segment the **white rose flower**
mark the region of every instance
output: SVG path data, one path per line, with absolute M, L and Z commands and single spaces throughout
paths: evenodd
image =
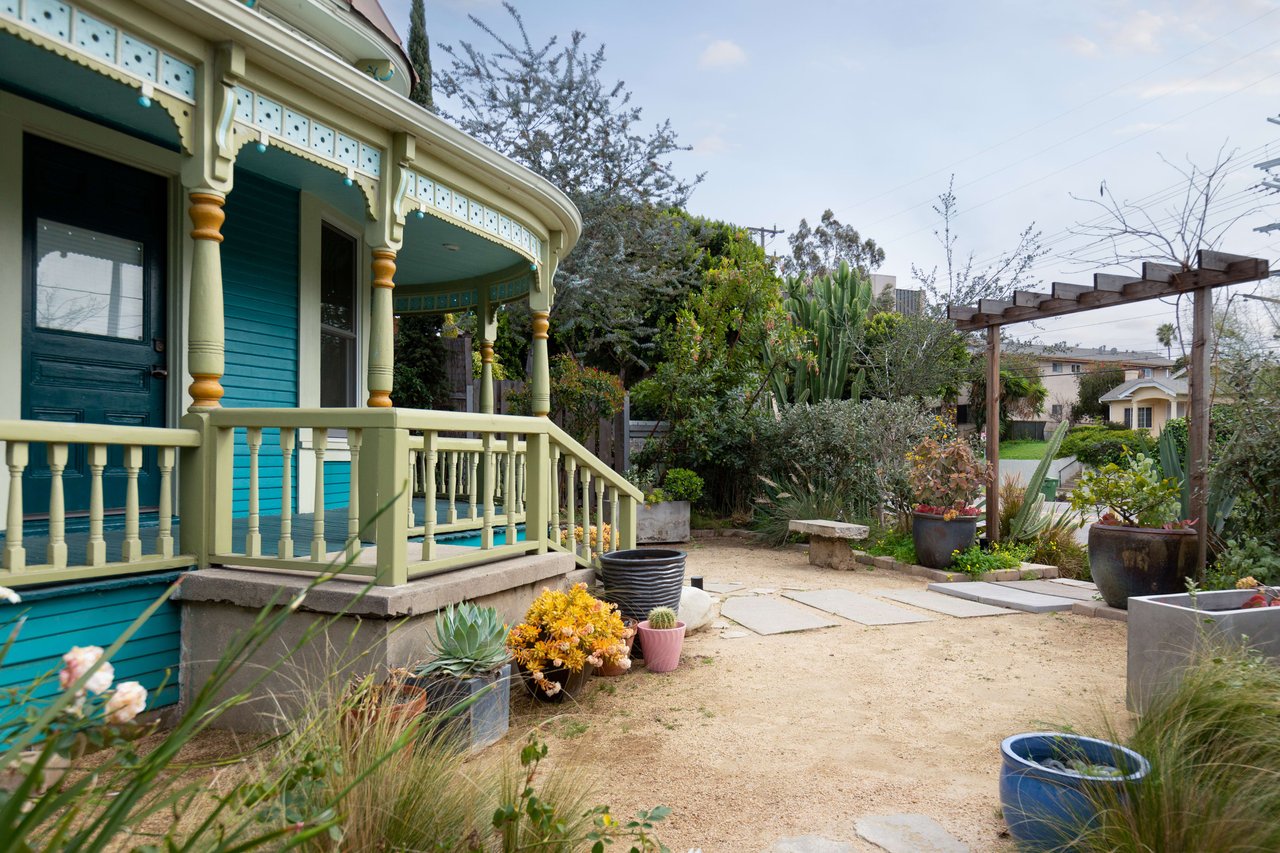
M 120 724 L 130 722 L 145 709 L 148 694 L 146 689 L 138 682 L 132 681 L 119 684 L 106 704 L 105 711 L 109 722 Z
M 63 656 L 64 667 L 59 674 L 59 681 L 62 689 L 67 689 L 82 677 L 103 656 L 103 648 L 95 646 L 80 647 L 76 646 Z M 114 669 L 110 663 L 103 663 L 94 673 L 83 687 L 95 694 L 101 694 L 110 688 L 114 678 Z

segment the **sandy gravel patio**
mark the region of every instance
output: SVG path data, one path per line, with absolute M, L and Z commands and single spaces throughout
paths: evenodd
M 782 635 L 725 637 L 734 631 L 708 629 L 687 638 L 680 669 L 662 676 L 639 669 L 619 679 L 593 679 L 583 700 L 556 710 L 516 693 L 510 739 L 540 721 L 554 760 L 577 762 L 596 772 L 600 802 L 609 802 L 618 816 L 661 803 L 674 809 L 660 836 L 672 850 L 765 851 L 782 836 L 816 835 L 851 843 L 854 850 L 879 850 L 857 839 L 853 822 L 864 815 L 910 812 L 930 815 L 974 851 L 1011 850 L 998 809 L 999 740 L 1010 734 L 1066 724 L 1089 730 L 1105 716 L 1124 721 L 1125 624 L 1071 614 L 1016 615 L 958 619 L 936 614 L 933 621 L 870 628 L 835 617 L 838 627 Z M 844 588 L 862 593 L 889 588 L 924 589 L 925 581 L 882 570 L 846 572 L 810 567 L 802 549 L 776 550 L 726 538 L 699 540 L 688 546 L 688 574 L 754 588 Z

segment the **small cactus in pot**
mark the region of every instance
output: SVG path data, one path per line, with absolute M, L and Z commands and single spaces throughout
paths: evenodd
M 646 620 L 640 622 L 638 626 L 646 667 L 650 672 L 665 672 L 677 668 L 685 630 L 685 623 L 679 620 L 675 611 L 669 607 L 657 607 L 650 611 Z

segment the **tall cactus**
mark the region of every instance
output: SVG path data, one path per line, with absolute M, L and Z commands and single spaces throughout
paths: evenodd
M 852 371 L 853 356 L 873 299 L 870 281 L 864 274 L 842 261 L 836 273 L 814 277 L 808 285 L 797 279 L 788 280 L 789 295 L 784 304 L 796 325 L 810 335 L 809 357 L 793 360 L 789 369 L 790 386 L 785 376 L 774 376 L 773 389 L 780 402 L 802 403 L 860 397 L 864 378 L 863 370 Z

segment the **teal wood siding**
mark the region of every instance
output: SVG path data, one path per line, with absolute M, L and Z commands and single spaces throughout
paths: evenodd
M 62 667 L 61 657 L 73 646 L 97 646 L 107 649 L 138 616 L 164 594 L 181 572 L 166 572 L 161 574 L 72 584 L 42 589 L 20 589 L 24 601 L 18 605 L 0 604 L 0 632 L 7 638 L 19 616 L 26 618 L 0 669 L 0 690 L 27 686 L 37 679 L 54 672 L 53 677 L 43 682 L 33 698 L 37 701 L 50 698 L 59 691 L 56 670 Z M 148 709 L 175 704 L 179 699 L 180 607 L 175 601 L 166 601 L 112 659 L 116 682 L 138 681 L 149 691 Z M 19 711 L 0 702 L 0 716 L 6 717 Z
M 221 403 L 227 407 L 294 407 L 298 405 L 299 249 L 299 192 L 239 169 L 233 190 L 226 199 L 222 251 L 223 288 L 226 331 L 226 366 L 222 384 L 226 393 Z M 282 459 L 277 430 L 264 430 L 260 459 L 260 511 L 264 514 L 280 513 Z M 237 515 L 247 514 L 248 450 L 243 432 L 236 435 L 236 471 L 233 510 Z M 297 456 L 294 460 L 293 509 L 297 508 Z
M 348 506 L 350 490 L 350 463 L 346 461 L 325 461 L 325 509 L 335 509 Z

